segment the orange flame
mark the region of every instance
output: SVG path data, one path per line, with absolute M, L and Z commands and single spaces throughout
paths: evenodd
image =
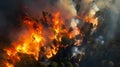
M 52 50 L 51 48 L 46 54 L 46 56 L 48 59 L 52 57 L 57 54 L 58 50 L 59 50 L 58 45 L 56 48 L 53 44 L 52 46 Z
M 92 26 L 97 26 L 98 24 L 98 18 L 93 18 L 95 17 L 90 18 L 89 16 L 85 16 L 85 18 L 84 18 L 86 22 L 92 23 L 94 25 Z
M 58 37 L 59 33 L 60 34 L 62 30 L 63 21 L 60 18 L 60 13 L 58 12 L 54 14 L 53 17 L 52 21 L 53 23 L 53 27 L 51 32 L 51 29 L 49 28 L 47 29 L 50 29 L 50 32 L 48 33 L 44 33 L 47 31 L 45 29 L 44 31 L 44 26 L 40 23 L 36 23 L 35 21 L 31 20 L 29 20 L 28 16 L 26 19 L 25 17 L 24 23 L 23 25 L 28 29 L 24 31 L 19 35 L 18 41 L 17 39 L 14 43 L 13 41 L 12 46 L 14 47 L 10 48 L 7 48 L 3 49 L 7 52 L 7 56 L 8 55 L 10 59 L 14 61 L 13 65 L 9 63 L 6 63 L 6 66 L 9 67 L 14 67 L 15 62 L 20 60 L 19 56 L 16 54 L 20 52 L 21 53 L 31 54 L 36 58 L 34 59 L 38 60 L 40 49 L 43 46 L 47 47 L 45 46 L 47 46 L 46 43 L 47 42 L 46 38 L 47 38 L 52 42 L 53 39 L 55 39 L 59 41 L 61 40 L 61 36 Z M 58 49 L 59 51 L 59 46 L 54 46 L 51 42 L 52 48 L 48 47 L 46 51 L 45 52 L 46 56 L 48 59 L 52 57 L 57 54 Z M 52 32 L 53 34 L 51 35 L 52 34 L 48 34 Z M 45 35 L 47 34 L 47 36 Z M 47 51 L 48 50 L 50 51 Z
M 80 34 L 80 30 L 76 27 L 69 35 L 69 38 L 73 38 L 77 35 Z
M 60 12 L 57 12 L 53 14 L 52 23 L 53 24 L 52 27 L 48 27 L 47 29 L 49 30 L 45 31 L 47 30 L 43 28 L 45 28 L 43 24 L 42 26 L 42 23 L 39 23 L 27 17 L 27 19 L 25 18 L 23 25 L 24 27 L 25 25 L 26 30 L 22 31 L 22 32 L 19 36 L 18 41 L 17 39 L 14 43 L 13 41 L 12 46 L 14 47 L 10 48 L 6 48 L 4 49 L 9 57 L 9 59 L 13 60 L 12 61 L 12 64 L 8 62 L 6 64 L 7 67 L 14 67 L 14 64 L 18 61 L 20 61 L 20 56 L 19 58 L 18 53 L 21 53 L 32 54 L 37 61 L 38 59 L 41 46 L 42 47 L 47 47 L 45 53 L 44 51 L 45 56 L 49 59 L 57 54 L 58 51 L 61 44 L 59 42 L 56 46 L 52 43 L 53 39 L 58 40 L 56 41 L 61 42 L 61 40 L 62 36 L 66 35 L 70 38 L 74 38 L 76 34 L 77 35 L 82 33 L 80 31 L 76 26 L 72 32 L 68 32 L 68 29 L 62 29 L 63 24 L 64 26 L 64 21 L 63 21 L 61 17 L 60 19 Z M 84 20 L 87 22 L 89 22 L 93 24 L 94 25 L 98 25 L 97 18 L 89 18 L 89 16 L 85 16 Z M 82 41 L 76 41 L 75 45 L 77 45 Z M 49 43 L 51 45 L 46 45 Z M 62 34 L 63 33 L 65 34 Z
M 14 67 L 14 65 L 6 62 L 6 67 Z

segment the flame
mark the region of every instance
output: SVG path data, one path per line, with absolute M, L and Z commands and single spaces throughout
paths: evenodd
M 24 23 L 28 29 L 27 30 L 25 33 L 23 32 L 22 31 L 23 34 L 20 35 L 17 41 L 13 42 L 12 45 L 14 47 L 10 48 L 6 48 L 4 49 L 9 57 L 9 60 L 10 58 L 13 62 L 14 65 L 16 61 L 20 61 L 20 59 L 18 55 L 16 54 L 20 52 L 21 53 L 31 54 L 36 58 L 34 59 L 38 60 L 39 53 L 39 49 L 42 44 L 43 40 L 42 33 L 42 28 L 41 24 L 37 24 L 36 28 L 37 27 L 35 30 L 33 27 L 34 23 L 35 25 L 34 21 L 25 20 Z M 7 63 L 7 65 L 6 63 L 7 67 L 15 67 L 11 64 Z
M 60 20 L 60 14 L 61 13 L 57 12 L 53 15 L 52 23 L 53 21 L 53 26 L 51 31 L 51 28 L 48 27 L 48 30 L 51 32 L 46 32 L 48 31 L 44 30 L 44 26 L 40 23 L 36 23 L 35 21 L 31 20 L 27 17 L 28 18 L 25 18 L 23 25 L 28 29 L 26 30 L 21 32 L 21 34 L 19 36 L 18 40 L 12 43 L 12 46 L 14 47 L 8 48 L 3 49 L 5 50 L 10 59 L 14 61 L 13 65 L 9 63 L 6 63 L 7 67 L 14 67 L 15 62 L 19 60 L 20 62 L 20 57 L 16 54 L 19 53 L 31 54 L 36 58 L 34 59 L 38 60 L 40 49 L 41 47 L 45 46 L 45 47 L 47 46 L 47 42 L 46 38 L 52 42 L 53 39 L 56 39 L 57 41 L 61 41 L 61 37 L 63 36 L 57 36 L 62 32 L 63 32 L 62 28 L 63 22 L 61 18 Z M 52 47 L 51 45 L 52 48 L 48 47 L 45 52 L 46 55 L 45 55 L 48 59 L 52 57 L 57 54 L 58 49 L 59 51 L 59 46 L 54 46 L 51 42 Z M 50 33 L 52 32 L 52 34 L 48 34 Z
M 56 48 L 53 44 L 52 46 L 52 49 L 48 49 L 50 50 L 46 53 L 46 56 L 48 59 L 52 57 L 57 54 L 57 53 L 59 49 L 58 45 Z
M 17 41 L 19 42 L 14 42 L 13 45 L 14 45 L 17 52 L 19 52 L 29 54 L 33 54 L 36 60 L 38 60 L 39 52 L 39 48 L 42 43 L 41 42 L 43 41 L 42 32 L 41 34 L 42 28 L 41 24 L 38 24 L 36 29 L 33 28 L 34 22 L 26 20 L 24 22 L 29 25 L 27 25 L 28 29 L 27 32 L 20 36 L 19 40 Z
M 60 13 L 58 12 L 54 15 L 53 22 L 54 25 L 53 30 L 54 28 L 56 33 L 60 33 L 61 28 L 62 24 L 62 21 L 58 18 L 60 18 L 59 15 L 60 17 Z
M 4 67 L 14 67 L 14 65 L 9 63 L 10 62 L 5 62 L 5 64 L 6 66 Z
M 73 31 L 69 34 L 69 38 L 74 38 L 76 35 L 81 34 L 79 29 L 76 27 L 75 27 Z
M 72 19 L 71 24 L 71 26 L 73 30 L 71 33 L 70 31 L 69 38 L 74 38 L 76 35 L 81 34 L 80 30 L 77 26 L 77 24 L 80 22 L 78 20 Z
M 95 17 L 96 12 L 100 10 L 99 9 L 94 3 L 93 5 L 88 14 L 88 16 L 87 14 L 84 18 L 85 21 L 93 24 L 94 28 L 97 28 L 98 24 L 98 17 Z
M 62 29 L 62 25 L 64 25 L 63 21 L 60 17 L 60 12 L 56 12 L 53 16 L 53 20 L 52 18 L 53 24 L 53 30 L 55 33 L 49 38 L 52 39 L 56 39 L 57 41 L 61 41 L 62 36 L 59 36 L 60 33 L 65 32 L 67 31 Z M 51 47 L 53 47 L 47 50 L 49 50 L 46 54 L 46 56 L 48 59 L 52 57 L 57 54 L 58 50 L 59 50 L 59 46 L 57 45 L 58 46 L 54 46 L 53 43 Z
M 98 24 L 98 18 L 92 18 L 94 17 L 90 18 L 89 16 L 85 16 L 85 18 L 84 18 L 86 22 L 92 23 L 94 25 L 92 26 L 97 26 Z
M 62 45 L 60 42 L 61 42 L 62 37 L 67 35 L 69 38 L 73 38 L 77 35 L 81 34 L 80 29 L 78 29 L 76 22 L 77 21 L 72 21 L 71 25 L 73 25 L 72 28 L 73 26 L 73 31 L 71 32 L 67 31 L 70 29 L 64 29 L 62 28 L 65 23 L 61 17 L 59 16 L 61 15 L 60 12 L 57 12 L 53 14 L 52 22 L 47 22 L 45 23 L 52 24 L 52 26 L 50 27 L 45 27 L 40 20 L 40 22 L 37 22 L 33 20 L 28 17 L 25 17 L 23 24 L 23 27 L 26 29 L 22 31 L 21 32 L 17 40 L 13 42 L 12 43 L 12 47 L 10 48 L 6 48 L 4 49 L 6 52 L 8 56 L 8 59 L 12 60 L 12 63 L 6 63 L 6 66 L 9 67 L 14 67 L 14 65 L 15 63 L 20 61 L 21 60 L 18 54 L 19 53 L 32 54 L 36 60 L 38 60 L 39 54 L 41 50 L 39 49 L 42 47 L 46 47 L 46 49 L 44 53 L 47 58 L 49 59 L 56 55 L 59 49 Z M 94 17 L 90 18 L 89 16 L 85 16 L 84 20 L 87 22 L 89 22 L 93 24 L 93 25 L 97 25 L 98 24 L 97 19 L 98 18 L 92 18 Z M 57 41 L 58 41 L 57 45 L 55 45 L 51 42 L 55 39 Z M 75 45 L 80 45 L 81 41 L 79 40 L 77 41 L 76 41 Z M 49 44 L 51 45 L 48 45 Z
M 17 61 L 21 61 L 20 60 L 19 56 L 18 56 L 16 51 L 13 49 L 9 49 L 7 48 L 3 50 L 7 51 L 6 52 L 8 56 L 6 57 L 8 57 L 7 60 L 12 60 L 11 61 L 11 63 L 10 63 L 7 61 L 4 63 L 6 66 L 7 67 L 14 67 L 14 65 Z
M 8 56 L 7 61 L 5 63 L 6 67 L 14 67 L 15 63 L 20 61 L 21 59 L 19 55 L 17 54 L 19 53 L 32 54 L 36 60 L 37 61 L 38 61 L 40 53 L 42 47 L 45 47 L 45 51 L 44 51 L 43 55 L 49 59 L 56 55 L 59 50 L 59 47 L 66 47 L 69 45 L 63 46 L 65 45 L 61 44 L 62 38 L 64 36 L 66 36 L 71 39 L 74 38 L 75 38 L 76 35 L 82 34 L 82 30 L 81 32 L 80 30 L 77 26 L 77 24 L 80 22 L 75 20 L 71 20 L 71 25 L 69 28 L 69 26 L 64 29 L 63 27 L 68 25 L 67 24 L 66 22 L 65 24 L 66 19 L 62 18 L 60 17 L 63 16 L 62 11 L 61 14 L 58 10 L 58 12 L 51 13 L 49 16 L 45 16 L 48 15 L 48 11 L 47 13 L 43 12 L 44 16 L 44 17 L 38 19 L 38 18 L 32 18 L 28 16 L 24 16 L 26 17 L 24 18 L 22 23 L 24 24 L 22 25 L 24 29 L 24 30 L 21 31 L 17 40 L 12 42 L 11 45 L 12 46 L 8 48 L 4 48 L 4 50 Z M 82 20 L 89 23 L 92 23 L 95 28 L 94 29 L 97 27 L 98 23 L 98 18 L 94 17 L 97 10 L 91 9 L 88 14 L 84 17 L 82 17 Z M 60 1 L 64 8 L 66 8 L 67 8 L 67 11 L 67 12 L 71 14 L 69 15 L 67 16 L 64 16 L 68 19 L 71 19 L 73 16 L 74 18 L 76 14 L 76 10 L 69 8 L 66 7 L 69 7 L 68 4 L 72 4 L 70 3 L 72 2 L 67 1 L 63 3 L 63 1 Z M 79 47 L 82 41 L 82 39 L 80 40 L 75 40 L 77 41 L 73 44 Z M 53 44 L 52 41 L 55 40 L 57 41 L 57 44 Z M 71 31 L 69 31 L 70 27 L 72 27 L 73 30 Z M 74 8 L 73 4 L 72 6 L 69 6 L 73 8 Z M 13 62 L 8 62 L 8 60 L 10 60 Z M 70 17 L 71 18 L 68 18 L 68 16 L 70 16 Z M 48 17 L 51 16 L 50 18 Z M 92 0 L 88 0 L 90 1 Z M 68 3 L 67 5 L 66 4 L 67 3 Z M 51 15 L 52 13 L 52 17 Z M 72 16 L 71 16 L 70 15 L 71 15 L 72 14 Z M 37 21 L 35 20 L 37 19 Z

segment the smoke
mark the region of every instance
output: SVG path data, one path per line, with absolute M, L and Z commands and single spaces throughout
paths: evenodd
M 34 17 L 38 17 L 38 15 L 41 16 L 42 11 L 47 11 L 52 14 L 56 12 L 60 12 L 62 14 L 60 14 L 62 18 L 67 19 L 69 19 L 75 16 L 76 16 L 76 10 L 74 6 L 74 4 L 72 0 L 24 0 L 24 4 L 27 9 L 27 12 L 25 13 L 30 13 L 28 14 Z
M 88 14 L 94 16 L 97 11 L 103 11 L 105 16 L 102 16 L 104 20 L 103 23 L 104 21 L 105 27 L 105 32 L 102 33 L 102 36 L 103 34 L 105 38 L 109 43 L 110 40 L 114 38 L 115 34 L 116 34 L 117 28 L 120 28 L 118 26 L 120 13 L 120 9 L 119 6 L 120 8 L 119 2 L 120 4 L 120 0 L 82 0 L 79 2 L 78 3 L 80 6 L 78 11 L 78 15 L 79 13 L 81 17 L 85 17 L 84 16 L 89 13 L 91 14 Z M 98 7 L 96 10 L 96 5 Z M 75 0 L 78 1 L 80 0 Z M 100 21 L 99 23 L 101 23 Z M 92 6 L 94 7 L 91 7 Z M 90 11 L 91 10 L 93 11 Z
M 97 11 L 101 11 L 102 13 L 102 10 L 104 14 L 103 15 L 105 16 L 102 16 L 102 19 L 104 19 L 103 24 L 104 22 L 105 27 L 104 30 L 105 31 L 100 34 L 104 36 L 106 41 L 108 42 L 112 39 L 113 39 L 116 33 L 117 29 L 118 28 L 120 28 L 118 26 L 120 13 L 120 9 L 119 6 L 120 8 L 119 2 L 120 4 L 120 0 L 73 0 L 76 2 L 75 6 L 76 4 L 76 8 L 78 15 L 81 15 L 79 16 L 83 18 L 86 14 L 87 15 L 94 16 L 95 15 Z M 100 20 L 99 23 L 100 25 L 102 23 Z M 98 16 L 98 21 L 99 19 L 99 18 Z
M 104 19 L 105 21 L 104 22 L 106 25 L 106 29 L 107 33 L 105 34 L 107 41 L 108 41 L 114 38 L 115 34 L 115 33 L 117 30 L 116 29 L 118 28 L 117 24 L 118 26 L 118 22 L 120 13 L 120 9 L 119 6 L 120 8 L 119 2 L 120 4 L 120 0 L 95 0 L 95 1 L 97 5 L 100 9 L 107 9 L 106 13 L 105 11 L 105 15 L 106 15 Z
M 21 14 L 21 10 L 22 12 L 21 7 L 21 2 L 23 1 L 19 1 L 13 0 L 12 1 L 6 0 L 1 0 L 0 3 L 0 44 L 1 44 L 0 48 L 2 48 L 7 45 L 7 46 L 11 44 L 7 44 L 10 43 L 10 39 L 12 38 L 9 38 L 9 34 L 12 29 L 16 29 L 16 31 L 20 23 L 18 20 L 18 15 L 20 18 Z
M 79 55 L 77 54 L 85 55 L 85 48 L 81 48 L 81 49 L 77 47 L 73 46 L 75 47 L 72 47 L 72 53 L 73 51 L 72 56 L 73 57 Z
M 5 19 L 4 13 L 0 11 L 0 17 L 1 18 L 0 21 L 2 22 L 0 23 L 0 32 L 3 32 L 4 30 L 2 28 L 4 28 L 6 26 L 6 20 Z M 2 34 L 0 33 L 0 34 Z
M 75 6 L 72 0 L 61 0 L 59 1 L 60 5 L 59 4 L 60 7 L 63 11 L 64 13 L 65 11 L 64 16 L 67 15 L 68 17 L 72 17 L 76 16 L 76 11 Z

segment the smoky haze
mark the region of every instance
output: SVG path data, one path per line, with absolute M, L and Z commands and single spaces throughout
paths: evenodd
M 14 0 L 11 1 L 7 0 L 0 0 L 0 45 L 1 43 L 0 48 L 4 47 L 4 45 L 9 45 L 8 42 L 9 44 L 10 40 L 9 36 L 10 32 L 12 29 L 15 29 L 18 30 L 16 29 L 20 27 L 18 27 L 20 23 L 18 20 L 18 17 L 21 16 L 21 7 L 22 1 Z
M 76 17 L 76 10 L 74 6 L 74 2 L 73 4 L 72 0 L 35 0 L 37 1 L 31 0 L 24 0 L 24 4 L 26 8 L 27 6 L 27 11 L 28 15 L 31 15 L 36 18 L 39 16 L 37 15 L 41 16 L 42 11 L 47 11 L 51 13 L 51 14 L 56 12 L 60 12 L 62 14 L 60 14 L 62 18 L 66 19 L 70 19 L 74 17 L 75 15 Z
M 108 42 L 114 38 L 116 33 L 117 30 L 118 32 L 117 28 L 118 30 L 119 26 L 118 24 L 120 23 L 120 19 L 119 21 L 120 17 L 120 10 L 119 6 L 120 8 L 119 2 L 120 4 L 120 0 L 95 0 L 95 2 L 97 5 L 101 10 L 104 9 L 106 10 L 104 11 L 105 13 L 104 21 L 105 25 L 105 29 L 106 33 L 104 33 L 104 35 L 106 39 Z

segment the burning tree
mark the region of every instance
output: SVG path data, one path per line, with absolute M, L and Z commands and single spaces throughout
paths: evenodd
M 3 67 L 40 67 L 38 66 L 47 67 L 51 66 L 54 67 L 58 67 L 59 65 L 65 67 L 69 66 L 70 67 L 79 67 L 79 63 L 83 61 L 80 61 L 85 58 L 86 58 L 85 54 L 92 55 L 93 53 L 88 54 L 87 50 L 90 44 L 104 44 L 104 38 L 101 36 L 99 36 L 96 40 L 96 36 L 95 35 L 101 24 L 99 22 L 103 21 L 100 18 L 101 12 L 100 10 L 94 2 L 90 0 L 89 1 L 88 3 L 81 0 L 76 0 L 75 5 L 72 0 L 63 2 L 63 0 L 58 0 L 60 1 L 54 2 L 60 5 L 53 4 L 47 5 L 51 8 L 45 7 L 44 9 L 40 9 L 43 11 L 38 12 L 37 15 L 34 13 L 29 12 L 29 8 L 25 8 L 24 13 L 23 19 L 21 20 L 21 24 L 22 30 L 20 30 L 20 32 L 16 40 L 11 42 L 11 47 L 6 47 L 2 50 L 6 52 L 6 58 L 3 63 L 4 63 Z M 83 9 L 81 5 L 81 3 L 86 4 L 87 7 Z M 49 3 L 42 0 L 39 4 L 44 3 L 50 4 Z M 58 8 L 54 7 L 51 6 L 56 5 L 57 7 Z M 63 9 L 60 7 L 64 7 Z M 52 8 L 51 9 L 51 10 L 48 9 Z M 68 13 L 68 14 L 65 13 L 69 12 Z M 95 45 L 93 46 L 96 47 Z

